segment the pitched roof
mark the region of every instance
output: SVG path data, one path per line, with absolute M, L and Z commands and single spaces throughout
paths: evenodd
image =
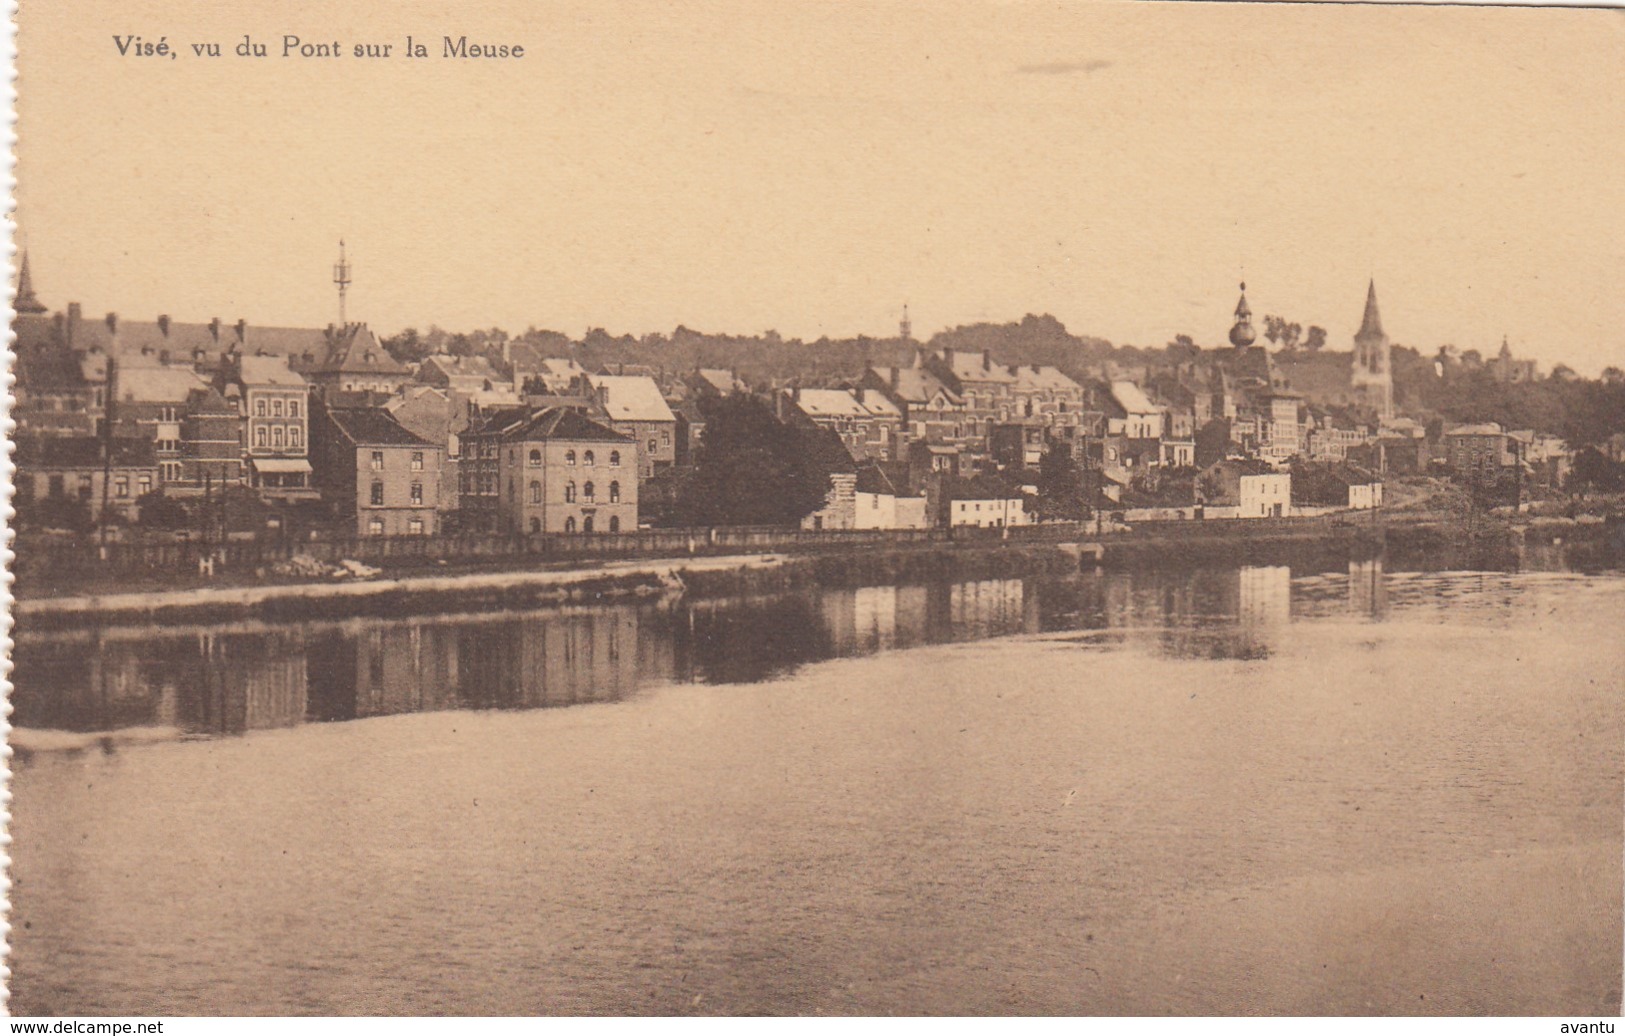
M 674 421 L 675 417 L 652 377 L 632 375 L 592 375 L 591 382 L 594 387 L 606 390 L 604 405 L 607 414 L 613 420 L 638 421 Z
M 605 442 L 631 444 L 634 440 L 588 417 L 576 409 L 567 407 L 551 407 L 533 412 L 526 419 L 509 425 L 503 435 L 504 439 L 510 441 L 556 440 Z
M 300 387 L 306 386 L 306 378 L 290 369 L 287 357 L 277 355 L 242 355 L 239 360 L 239 378 L 246 385 L 266 385 Z
M 1481 423 L 1479 424 L 1462 425 L 1449 429 L 1444 433 L 1446 437 L 1471 436 L 1501 436 L 1506 434 L 1498 423 Z
M 992 361 L 985 353 L 957 351 L 949 349 L 944 351 L 944 361 L 947 367 L 961 383 L 968 381 L 1012 384 L 1016 379 L 1008 368 Z
M 863 418 L 869 416 L 869 411 L 849 392 L 837 389 L 813 389 L 800 389 L 795 398 L 796 405 L 810 417 L 842 417 Z
M 866 464 L 858 469 L 855 492 L 879 495 L 897 496 L 897 492 L 893 482 L 877 464 Z
M 963 400 L 957 393 L 924 367 L 916 366 L 875 370 L 876 376 L 891 386 L 892 394 L 910 405 L 922 405 L 929 402 L 939 391 L 954 405 L 962 404 Z M 895 375 L 895 385 L 892 379 Z
M 700 368 L 695 371 L 696 378 L 717 392 L 723 395 L 728 395 L 737 390 L 741 390 L 745 387 L 742 381 L 736 377 L 732 371 L 722 369 Z
M 1151 402 L 1137 384 L 1131 381 L 1121 380 L 1111 382 L 1110 389 L 1112 396 L 1123 409 L 1129 413 L 1156 413 L 1161 409 Z
M 901 417 L 901 411 L 883 392 L 872 388 L 866 388 L 857 390 L 861 397 L 861 402 L 871 415 L 878 417 Z
M 322 373 L 407 375 L 409 371 L 384 350 L 370 327 L 363 323 L 352 323 L 335 333 L 332 346 L 326 357 L 315 365 L 314 370 Z
M 169 366 L 128 364 L 117 368 L 116 389 L 117 399 L 122 402 L 153 403 L 180 403 L 185 401 L 193 390 L 204 387 L 205 383 L 191 368 Z
M 433 446 L 433 444 L 405 428 L 390 411 L 377 407 L 340 408 L 328 410 L 328 416 L 342 435 L 358 446 Z
M 1055 367 L 1039 365 L 1025 365 L 1012 368 L 1016 390 L 1037 391 L 1077 391 L 1081 389 L 1080 385 Z

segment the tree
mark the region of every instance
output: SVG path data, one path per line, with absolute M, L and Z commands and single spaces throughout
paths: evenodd
M 678 488 L 675 511 L 680 523 L 700 526 L 796 524 L 825 504 L 832 467 L 828 433 L 815 425 L 790 425 L 780 422 L 762 399 L 739 392 L 720 398 L 702 398 L 699 404 L 706 420 L 694 470 Z
M 89 503 L 83 499 L 61 495 L 52 495 L 39 499 L 18 497 L 14 502 L 17 525 L 25 527 L 47 529 L 57 529 L 83 533 L 89 531 L 93 525 Z
M 1273 344 L 1278 343 L 1283 336 L 1287 323 L 1282 317 L 1267 314 L 1264 318 L 1264 336 Z
M 1317 325 L 1311 325 L 1307 330 L 1304 348 L 1312 352 L 1317 352 L 1325 347 L 1327 340 L 1327 333 L 1325 329 Z
M 388 354 L 402 364 L 420 361 L 431 354 L 432 350 L 415 328 L 408 328 L 395 335 L 381 339 L 380 343 Z
M 166 495 L 160 490 L 154 490 L 139 497 L 136 502 L 138 515 L 137 524 L 144 528 L 168 530 L 187 528 L 191 520 L 188 509 L 179 501 Z
M 1282 348 L 1287 351 L 1295 351 L 1302 334 L 1302 328 L 1301 324 L 1294 322 L 1283 326 L 1281 332 Z
M 1601 379 L 1604 385 L 1613 386 L 1625 385 L 1625 371 L 1618 367 L 1610 366 L 1602 370 Z
M 1036 483 L 1038 494 L 1037 507 L 1038 517 L 1047 520 L 1083 520 L 1088 513 L 1081 470 L 1067 447 L 1051 444 L 1041 457 Z

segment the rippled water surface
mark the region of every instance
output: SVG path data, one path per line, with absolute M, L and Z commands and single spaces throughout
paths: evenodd
M 330 624 L 19 633 L 15 675 L 13 1011 L 20 1014 L 353 1013 L 1593 1013 L 1618 1011 L 1620 995 L 1625 578 L 1554 573 L 1395 573 L 1361 562 L 1312 576 L 1266 566 L 813 591 L 782 596 Z

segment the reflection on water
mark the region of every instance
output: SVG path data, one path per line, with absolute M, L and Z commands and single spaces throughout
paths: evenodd
M 1070 578 L 1001 579 L 818 590 L 665 603 L 634 603 L 577 609 L 296 625 L 248 623 L 186 629 L 118 627 L 17 637 L 13 723 L 19 727 L 88 732 L 162 727 L 188 734 L 231 734 L 300 724 L 449 709 L 524 709 L 621 701 L 647 686 L 677 683 L 736 684 L 783 678 L 807 663 L 919 646 L 1023 634 L 1088 631 L 1076 644 L 1091 650 L 1116 650 L 1131 644 L 1170 658 L 1259 660 L 1270 656 L 1295 620 L 1346 613 L 1381 620 L 1396 597 L 1412 608 L 1447 606 L 1460 575 L 1447 587 L 1431 586 L 1427 574 L 1386 575 L 1380 560 L 1349 561 L 1347 571 L 1298 579 L 1284 565 L 1086 573 Z
M 819 590 L 774 595 L 421 619 L 22 634 L 15 661 L 20 751 L 14 762 L 11 1008 L 23 1014 L 1111 1014 L 1589 1015 L 1619 1004 L 1625 669 L 1625 579 L 1530 572 L 1415 572 L 1339 559 L 1330 571 L 1262 565 Z

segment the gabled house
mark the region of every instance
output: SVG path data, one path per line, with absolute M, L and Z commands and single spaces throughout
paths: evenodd
M 444 447 L 408 431 L 387 409 L 371 406 L 332 406 L 324 404 L 317 409 L 312 425 L 316 475 L 324 497 L 337 515 L 352 524 L 357 536 L 432 536 L 436 531 Z
M 636 531 L 638 524 L 638 478 L 636 444 L 632 438 L 571 408 L 548 408 L 532 412 L 503 426 L 497 441 L 496 477 L 498 488 L 496 506 L 499 528 L 510 533 L 615 533 Z

